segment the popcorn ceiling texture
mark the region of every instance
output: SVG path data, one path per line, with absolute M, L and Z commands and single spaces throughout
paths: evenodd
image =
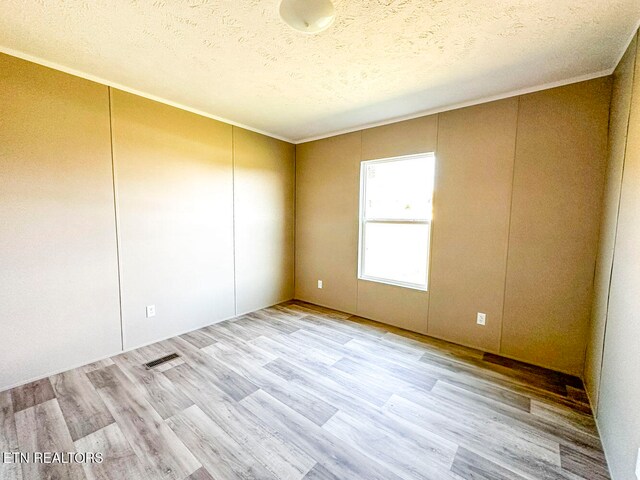
M 639 0 L 335 0 L 337 19 L 330 29 L 313 37 L 295 32 L 282 22 L 277 14 L 278 0 L 129 0 L 0 0 L 0 50 L 20 52 L 118 84 L 293 140 L 297 140 L 418 112 L 598 72 L 614 66 L 640 15 Z

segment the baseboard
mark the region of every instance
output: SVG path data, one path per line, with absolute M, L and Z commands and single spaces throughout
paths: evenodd
M 237 318 L 243 315 L 289 301 L 293 300 L 293 298 L 280 301 L 253 311 L 238 315 L 234 315 L 194 328 L 190 329 L 174 334 L 156 339 L 152 341 L 137 345 L 124 349 L 117 350 L 109 354 L 92 359 L 88 361 L 73 365 L 63 368 L 54 370 L 44 374 L 29 378 L 29 379 L 5 386 L 0 387 L 0 393 L 9 390 L 71 370 L 72 370 L 122 354 L 160 342 L 169 339 L 195 331 L 206 327 L 212 325 Z
M 378 319 L 365 316 L 358 313 L 354 313 L 338 309 L 334 307 L 309 301 L 301 298 L 293 298 L 296 300 L 321 307 L 331 309 L 338 312 L 356 316 L 406 331 L 408 332 L 443 341 L 456 345 L 476 350 L 481 352 L 494 354 L 506 358 L 549 370 L 566 375 L 578 378 L 584 383 L 582 375 L 556 368 L 543 364 L 531 362 L 530 360 L 519 358 L 516 356 L 506 355 L 500 351 L 480 348 L 476 346 L 462 342 L 452 340 L 445 337 L 416 331 L 381 321 Z
M 609 460 L 609 456 L 607 453 L 607 449 L 605 443 L 603 442 L 603 438 L 597 413 L 598 409 L 596 404 L 596 408 L 594 411 L 594 404 L 591 397 L 589 390 L 585 387 L 585 391 L 591 408 L 594 421 L 605 459 L 607 466 L 608 471 L 610 476 L 613 480 L 613 476 L 611 474 L 611 469 Z

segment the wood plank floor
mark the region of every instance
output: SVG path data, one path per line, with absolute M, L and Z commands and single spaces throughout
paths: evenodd
M 0 448 L 6 452 L 28 451 L 102 452 L 106 460 L 101 464 L 0 464 L 0 479 L 82 478 L 93 479 L 365 479 L 369 480 L 420 479 L 609 479 L 598 435 L 580 379 L 300 302 L 288 302 L 23 386 L 0 393 Z M 181 357 L 148 370 L 142 364 L 175 352 Z

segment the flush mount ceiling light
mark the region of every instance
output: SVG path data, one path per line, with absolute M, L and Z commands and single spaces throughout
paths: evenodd
M 308 34 L 316 34 L 328 28 L 332 23 L 335 17 L 335 11 L 334 6 L 331 0 L 281 0 L 279 8 L 279 13 L 284 22 L 296 30 Z

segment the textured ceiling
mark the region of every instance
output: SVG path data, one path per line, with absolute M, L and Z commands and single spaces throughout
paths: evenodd
M 0 49 L 117 85 L 281 137 L 296 141 L 475 100 L 610 70 L 618 59 L 640 16 L 640 0 L 335 0 L 337 19 L 329 29 L 315 37 L 297 33 L 281 22 L 277 13 L 278 0 L 0 0 Z

